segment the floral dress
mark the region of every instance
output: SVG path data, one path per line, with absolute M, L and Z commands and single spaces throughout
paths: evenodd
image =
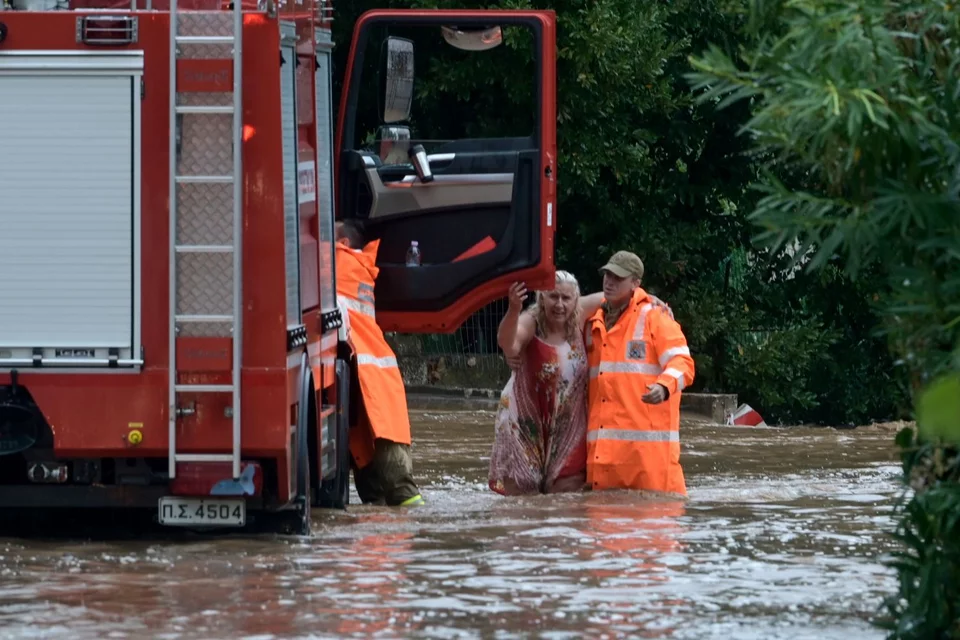
M 587 385 L 588 370 L 582 335 L 578 332 L 575 341 L 554 346 L 534 336 L 524 352 L 520 368 L 512 374 L 503 390 L 496 420 L 496 428 L 489 473 L 489 486 L 495 492 L 506 495 L 546 493 L 555 482 L 578 475 L 585 476 L 586 463 Z

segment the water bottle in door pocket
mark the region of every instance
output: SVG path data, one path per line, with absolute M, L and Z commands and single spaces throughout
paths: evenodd
M 413 266 L 421 266 L 421 253 L 418 245 L 418 241 L 411 241 L 410 246 L 407 251 L 406 256 L 406 266 L 410 267 Z

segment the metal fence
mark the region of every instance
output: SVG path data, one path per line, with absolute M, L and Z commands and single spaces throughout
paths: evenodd
M 400 349 L 402 370 L 405 363 L 408 369 L 412 369 L 411 356 L 415 355 L 427 363 L 427 383 L 476 386 L 481 385 L 497 386 L 504 383 L 509 374 L 497 343 L 497 333 L 499 324 L 507 310 L 508 304 L 507 299 L 503 298 L 487 305 L 469 317 L 455 332 L 448 334 L 392 334 L 391 340 L 403 345 Z M 461 369 L 471 382 L 458 375 L 453 369 Z M 448 370 L 445 375 L 436 373 L 437 367 Z
M 498 354 L 497 333 L 499 325 L 507 310 L 508 306 L 507 299 L 503 298 L 486 306 L 472 315 L 452 334 L 430 334 L 422 336 L 422 342 L 425 353 L 433 354 L 486 355 Z
M 410 385 L 418 387 L 425 385 L 443 387 L 500 389 L 511 375 L 497 343 L 497 332 L 499 324 L 507 310 L 507 298 L 493 302 L 469 317 L 455 332 L 448 334 L 388 334 L 388 339 L 394 347 L 405 381 Z M 755 353 L 763 349 L 780 335 L 785 329 L 766 327 L 732 332 L 727 338 L 726 346 L 721 346 L 712 363 L 714 382 L 723 385 L 724 371 L 730 363 L 742 357 L 744 349 Z M 709 375 L 710 366 L 703 372 Z

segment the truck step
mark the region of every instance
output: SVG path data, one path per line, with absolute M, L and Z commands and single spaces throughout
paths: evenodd
M 188 384 L 178 384 L 174 386 L 176 392 L 187 393 L 229 393 L 234 391 L 234 385 L 220 385 Z
M 212 175 L 208 176 L 200 175 L 177 175 L 175 178 L 177 183 L 182 184 L 226 184 L 233 183 L 234 179 L 232 175 L 220 176 Z
M 175 316 L 175 321 L 179 323 L 232 323 L 234 319 L 232 315 L 224 314 L 209 314 L 205 315 L 191 314 L 180 314 Z
M 176 245 L 175 250 L 179 253 L 231 253 L 234 249 L 233 245 Z
M 230 454 L 185 454 L 179 453 L 175 456 L 176 462 L 232 462 L 234 457 Z
M 176 105 L 176 113 L 181 114 L 195 114 L 206 115 L 229 114 L 233 114 L 235 110 L 234 105 Z
M 177 36 L 176 39 L 177 44 L 217 44 L 221 45 L 228 44 L 233 44 L 235 40 L 233 36 Z

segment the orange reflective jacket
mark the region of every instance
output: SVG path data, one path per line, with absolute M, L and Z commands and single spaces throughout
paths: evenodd
M 669 492 L 686 495 L 685 481 L 680 463 L 679 424 L 680 392 L 694 380 L 694 365 L 683 332 L 668 310 L 654 305 L 646 292 L 638 288 L 621 316 L 609 332 L 605 328 L 602 308 L 587 321 L 586 342 L 590 374 L 588 391 L 587 482 L 595 489 L 638 489 Z M 648 392 L 647 385 L 660 382 L 669 392 L 668 400 L 656 405 L 644 403 L 641 398 Z
M 367 244 L 362 251 L 353 250 L 341 243 L 336 244 L 336 281 L 338 297 L 348 311 L 351 342 L 356 353 L 360 390 L 364 401 L 365 415 L 350 418 L 354 425 L 350 432 L 350 450 L 358 467 L 363 468 L 371 461 L 374 450 L 373 439 L 380 438 L 403 444 L 411 444 L 411 431 L 403 381 L 399 371 L 396 357 L 375 320 L 374 283 L 379 270 L 375 264 L 379 244 L 378 240 Z

